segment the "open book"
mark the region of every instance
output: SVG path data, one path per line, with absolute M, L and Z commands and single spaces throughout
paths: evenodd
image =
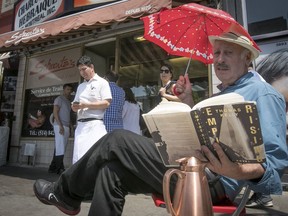
M 167 166 L 180 165 L 176 160 L 185 157 L 191 157 L 195 149 L 200 149 L 200 145 L 206 145 L 217 156 L 212 146 L 213 142 L 218 142 L 231 161 L 242 163 L 260 163 L 265 162 L 265 152 L 257 110 L 256 103 L 249 101 L 245 101 L 241 95 L 234 93 L 230 93 L 209 98 L 198 103 L 192 109 L 187 105 L 183 103 L 164 101 L 162 102 L 149 112 L 142 115 L 165 165 Z

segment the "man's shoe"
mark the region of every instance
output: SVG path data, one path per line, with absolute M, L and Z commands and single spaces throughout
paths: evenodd
M 80 206 L 76 207 L 71 206 L 67 204 L 60 200 L 54 192 L 54 183 L 46 181 L 47 180 L 38 179 L 34 184 L 33 188 L 36 196 L 41 202 L 47 205 L 53 205 L 55 206 L 64 213 L 68 215 L 77 215 L 80 211 Z
M 248 201 L 246 205 L 246 207 L 250 208 L 265 207 L 273 207 L 273 204 L 272 199 L 270 195 L 266 195 L 255 193 L 254 193 Z

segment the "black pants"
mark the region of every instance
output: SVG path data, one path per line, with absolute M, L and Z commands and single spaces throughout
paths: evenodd
M 168 168 L 164 166 L 155 146 L 152 140 L 125 130 L 115 130 L 106 135 L 97 142 L 91 148 L 80 160 L 62 174 L 55 185 L 55 193 L 65 202 L 76 207 L 94 191 L 90 209 L 89 216 L 118 216 L 122 214 L 125 201 L 125 197 L 129 192 L 134 193 L 155 193 L 162 194 L 162 185 L 163 177 Z M 211 190 L 212 200 L 218 203 L 222 198 L 218 194 L 224 194 L 224 190 L 222 187 L 221 191 L 217 190 Z M 172 180 L 171 188 L 173 189 L 176 178 Z M 171 190 L 171 195 L 173 195 L 173 190 Z
M 55 149 L 54 152 L 52 160 L 50 164 L 49 169 L 49 170 L 47 171 L 52 172 L 58 173 L 61 169 L 64 170 L 64 165 L 63 161 L 64 159 L 64 155 L 60 155 L 56 156 L 55 153 Z
M 55 191 L 63 201 L 75 206 L 79 206 L 82 201 L 94 190 L 94 192 L 89 214 L 91 216 L 98 216 L 96 215 L 106 216 L 121 215 L 127 193 L 158 193 L 162 194 L 162 184 L 163 176 L 167 169 L 163 164 L 155 146 L 152 140 L 125 130 L 116 130 L 111 133 L 107 134 L 96 143 L 91 148 L 81 159 L 61 175 L 55 186 Z

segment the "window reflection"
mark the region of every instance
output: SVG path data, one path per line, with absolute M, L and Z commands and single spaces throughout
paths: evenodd
M 168 63 L 174 67 L 174 75 L 173 79 L 176 80 L 179 76 L 184 74 L 188 63 L 188 58 L 168 55 L 162 48 L 146 40 L 138 40 L 138 36 L 143 34 L 143 32 L 136 32 L 123 36 L 120 39 L 119 73 L 120 77 L 118 83 L 121 87 L 130 87 L 135 95 L 136 99 L 142 106 L 143 111 L 147 112 L 156 106 L 159 101 L 157 97 L 160 86 L 159 70 L 161 65 L 164 63 Z M 192 60 L 188 72 L 190 79 L 193 84 L 193 96 L 196 103 L 208 97 L 208 66 L 200 62 Z
M 251 35 L 258 35 L 276 32 L 283 31 L 287 30 L 288 10 L 288 0 L 279 0 L 275 1 L 267 0 L 246 0 L 247 21 L 248 23 L 248 30 Z

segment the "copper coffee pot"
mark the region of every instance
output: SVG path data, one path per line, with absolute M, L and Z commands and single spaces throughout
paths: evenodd
M 201 161 L 194 157 L 186 158 L 179 160 L 181 166 L 181 170 L 177 169 L 170 169 L 165 173 L 163 183 L 163 193 L 166 206 L 168 213 L 174 216 L 212 216 L 213 214 L 212 204 L 210 192 L 207 179 L 205 173 L 205 169 L 206 163 Z M 172 175 L 175 174 L 178 176 L 172 204 L 170 194 L 170 180 Z

